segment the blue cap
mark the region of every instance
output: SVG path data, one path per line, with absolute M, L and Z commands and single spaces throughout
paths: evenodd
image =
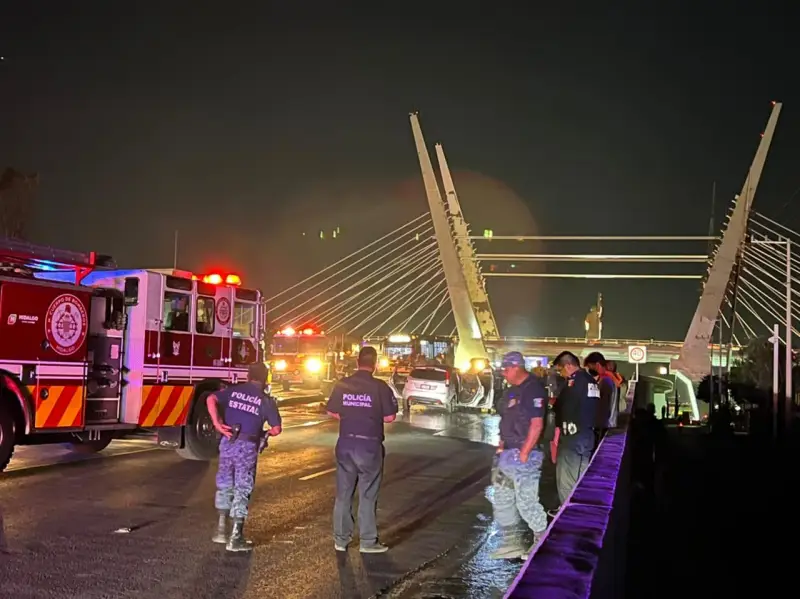
M 525 361 L 524 357 L 520 352 L 516 351 L 511 351 L 504 355 L 501 365 L 502 368 L 515 367 L 525 367 Z

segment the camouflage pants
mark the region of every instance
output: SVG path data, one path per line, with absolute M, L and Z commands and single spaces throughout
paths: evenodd
M 215 507 L 219 510 L 228 510 L 232 519 L 245 519 L 248 514 L 248 504 L 254 487 L 258 454 L 258 447 L 256 443 L 248 441 L 238 441 L 231 442 L 224 438 L 220 442 L 219 462 L 216 483 L 217 489 L 215 499 Z
M 520 524 L 520 516 L 534 533 L 542 533 L 547 528 L 547 515 L 539 500 L 539 487 L 544 456 L 543 451 L 533 450 L 525 464 L 521 462 L 519 449 L 504 450 L 499 456 L 494 484 L 494 517 L 502 528 L 513 528 Z

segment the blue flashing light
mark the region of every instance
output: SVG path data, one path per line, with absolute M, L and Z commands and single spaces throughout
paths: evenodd
M 83 278 L 82 285 L 91 286 L 100 280 L 125 277 L 135 275 L 142 272 L 140 270 L 127 269 L 123 270 L 96 270 L 89 273 Z M 36 279 L 62 283 L 75 284 L 76 274 L 74 271 L 62 271 L 44 271 L 33 273 Z

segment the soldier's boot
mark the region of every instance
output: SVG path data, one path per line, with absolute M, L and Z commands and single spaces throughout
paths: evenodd
M 253 550 L 253 542 L 245 539 L 243 535 L 243 531 L 244 519 L 236 518 L 233 522 L 233 526 L 231 534 L 226 547 L 227 551 L 236 552 L 245 552 Z
M 212 539 L 212 543 L 225 544 L 228 542 L 227 526 L 228 518 L 228 510 L 218 510 L 218 522 L 216 532 Z
M 520 557 L 523 559 L 527 559 L 531 553 L 535 550 L 540 543 L 545 534 L 546 530 L 539 532 L 533 532 L 533 541 L 531 545 L 526 549 L 525 549 Z
M 501 534 L 501 542 L 489 558 L 494 559 L 519 559 L 527 555 L 526 547 L 523 545 L 521 535 L 518 530 L 511 528 L 503 528 Z

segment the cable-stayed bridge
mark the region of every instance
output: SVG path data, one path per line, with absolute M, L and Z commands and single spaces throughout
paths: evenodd
M 750 339 L 771 335 L 776 322 L 790 333 L 781 336 L 782 342 L 791 344 L 800 301 L 794 299 L 793 290 L 799 279 L 795 247 L 800 234 L 751 208 L 781 110 L 781 104 L 775 102 L 741 192 L 731 202 L 723 228 L 716 236 L 564 236 L 472 235 L 459 203 L 454 181 L 441 144 L 435 146 L 440 176 L 436 176 L 416 113 L 409 117 L 430 210 L 268 299 L 268 315 L 275 328 L 311 323 L 329 333 L 365 337 L 396 332 L 449 335 L 457 338 L 456 364 L 468 363 L 471 358 L 488 356 L 490 349 L 506 350 L 512 348 L 548 356 L 562 349 L 585 352 L 598 347 L 614 359 L 626 359 L 628 345 L 648 345 L 649 361 L 669 363 L 693 399 L 693 384 L 711 371 L 712 363 L 723 364 Z M 703 280 L 703 291 L 684 341 L 640 339 L 521 338 L 499 332 L 485 282 L 491 277 Z M 685 242 L 714 242 L 710 253 L 680 253 L 676 249 L 664 254 L 574 254 L 494 253 L 476 251 L 476 245 L 501 241 L 588 242 L 607 245 L 612 242 L 654 242 L 674 248 L 686 247 Z M 494 268 L 496 263 L 519 265 L 579 262 L 680 265 L 681 272 L 614 274 L 559 273 Z

